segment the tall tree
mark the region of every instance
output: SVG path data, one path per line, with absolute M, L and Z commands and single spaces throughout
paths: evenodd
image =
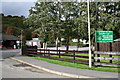
M 119 23 L 118 25 L 119 21 L 119 15 L 118 17 L 119 12 L 118 8 L 120 8 L 120 4 L 119 4 L 120 2 L 94 2 L 90 3 L 90 13 L 91 19 L 90 17 L 91 21 L 91 34 L 92 42 L 96 41 L 95 40 L 95 31 L 98 30 L 113 31 L 114 33 L 114 39 L 118 38 L 119 34 L 120 36 L 119 32 L 120 28 L 118 27 Z

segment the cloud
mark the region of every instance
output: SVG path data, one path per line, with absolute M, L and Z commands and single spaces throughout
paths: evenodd
M 33 2 L 2 2 L 2 13 L 4 13 L 6 15 L 21 16 L 22 15 L 26 17 L 28 17 L 29 13 L 29 9 L 35 5 L 35 3 Z
M 0 1 L 0 13 L 2 13 L 2 3 Z
M 38 0 L 1 0 L 1 2 L 36 2 Z

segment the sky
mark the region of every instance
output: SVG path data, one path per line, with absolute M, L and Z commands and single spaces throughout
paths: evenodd
M 7 16 L 7 15 L 18 16 L 23 16 L 28 17 L 29 13 L 29 9 L 35 5 L 35 0 L 30 0 L 29 2 L 22 0 L 3 0 L 5 1 L 1 1 L 0 4 L 0 13 L 2 13 Z
M 19 16 L 23 16 L 28 17 L 29 13 L 29 9 L 35 5 L 35 2 L 38 0 L 0 0 L 0 13 L 2 13 L 6 15 Z M 41 0 L 41 1 L 42 1 L 43 0 Z M 48 1 L 49 1 L 50 0 L 48 0 Z M 63 0 L 63 1 L 64 1 L 65 0 Z

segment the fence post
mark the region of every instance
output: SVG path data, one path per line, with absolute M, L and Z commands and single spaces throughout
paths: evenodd
M 110 41 L 109 45 L 110 43 L 110 53 L 112 50 L 112 43 Z M 111 53 L 109 57 L 112 57 Z M 110 60 L 110 63 L 112 63 L 112 60 Z
M 73 58 L 75 61 L 75 50 L 73 50 Z
M 27 55 L 30 54 L 26 51 L 28 51 L 27 48 L 28 50 L 27 46 L 22 46 L 22 50 L 20 51 L 22 51 L 22 55 Z
M 50 50 L 48 48 L 48 54 L 50 58 Z
M 101 44 L 97 43 L 97 51 L 100 51 L 100 45 Z M 97 54 L 97 57 L 100 57 L 100 54 Z M 98 62 L 100 62 L 99 58 L 97 61 Z
M 94 67 L 95 58 L 94 60 L 95 55 L 93 50 L 92 52 L 93 56 L 92 58 L 93 60 L 92 64 Z
M 45 49 L 43 49 L 44 51 L 43 55 L 45 56 Z
M 40 54 L 41 56 L 41 49 L 39 49 Z
M 40 49 L 40 53 L 42 57 L 43 56 L 45 55 L 41 52 L 44 50 Z
M 29 55 L 28 48 L 26 46 L 25 49 L 26 54 L 23 54 L 28 56 Z M 24 51 L 23 50 L 23 52 L 24 52 Z
M 112 63 L 112 60 L 110 60 L 110 63 Z M 109 56 L 112 57 L 112 55 Z
M 60 48 L 59 51 L 59 59 L 61 57 L 60 54 Z
M 97 57 L 100 57 L 100 54 L 97 54 Z M 100 62 L 100 59 L 98 59 L 97 62 Z
M 95 43 L 97 44 L 97 51 L 100 51 L 100 48 L 99 43 Z

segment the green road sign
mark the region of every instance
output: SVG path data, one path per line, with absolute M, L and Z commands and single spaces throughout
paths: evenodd
M 96 31 L 96 39 L 95 37 L 96 41 L 97 42 L 113 42 L 113 31 Z

